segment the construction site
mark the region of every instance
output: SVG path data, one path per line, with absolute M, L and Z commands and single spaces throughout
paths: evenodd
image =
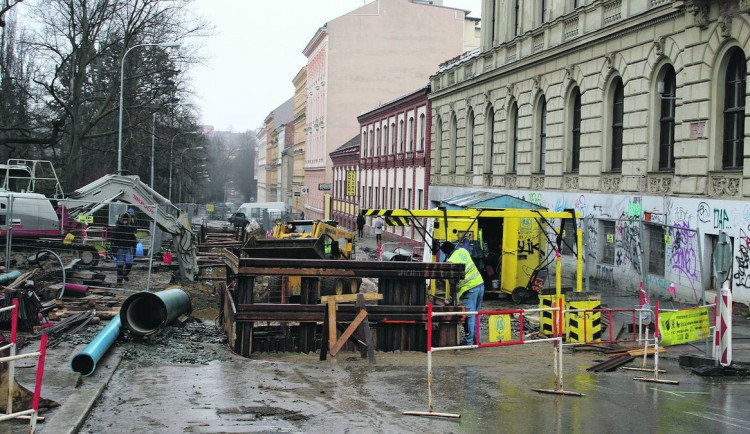
M 391 248 L 369 235 L 359 237 L 333 220 L 302 220 L 265 213 L 237 224 L 238 216 L 176 207 L 134 176 L 110 175 L 67 195 L 44 195 L 44 165 L 18 160 L 5 166 L 3 221 L 4 263 L 0 327 L 3 343 L 0 400 L 7 405 L 0 432 L 122 432 L 140 429 L 151 432 L 302 432 L 362 430 L 366 432 L 477 432 L 588 432 L 608 427 L 613 431 L 750 432 L 746 416 L 750 330 L 747 307 L 731 303 L 731 293 L 718 293 L 716 303 L 684 304 L 647 293 L 625 293 L 584 285 L 585 248 L 579 216 L 572 210 L 550 211 L 507 197 L 503 206 L 425 210 L 364 210 L 363 215 L 383 218 L 388 226 L 404 226 L 421 235 L 423 241 Z M 466 273 L 464 265 L 446 262 L 437 246 L 447 241 L 468 250 L 486 288 L 481 309 L 468 312 L 455 293 Z M 116 223 L 135 226 L 134 260 L 123 262 L 111 248 Z M 469 317 L 476 317 L 478 342 L 462 346 L 461 339 Z

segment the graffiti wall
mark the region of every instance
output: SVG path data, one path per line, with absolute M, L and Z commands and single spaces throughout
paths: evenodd
M 740 201 L 697 199 L 656 196 L 538 192 L 511 190 L 497 192 L 518 197 L 553 210 L 575 209 L 584 218 L 581 222 L 585 247 L 585 272 L 592 288 L 609 287 L 636 293 L 641 283 L 653 294 L 688 302 L 700 302 L 704 290 L 713 290 L 716 285 L 712 280 L 711 258 L 715 240 L 722 230 L 728 234 L 733 244 L 734 260 L 731 278 L 734 301 L 750 305 L 750 202 Z M 467 193 L 454 188 L 443 192 L 439 187 L 431 187 L 431 194 L 442 195 Z M 534 249 L 533 243 L 518 248 Z

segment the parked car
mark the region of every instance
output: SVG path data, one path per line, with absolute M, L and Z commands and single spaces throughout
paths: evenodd
M 236 227 L 243 227 L 249 223 L 249 222 L 244 212 L 235 212 L 229 217 L 228 222 L 232 224 Z

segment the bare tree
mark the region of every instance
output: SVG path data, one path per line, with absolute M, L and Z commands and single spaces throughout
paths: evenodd
M 37 0 L 30 5 L 31 14 L 36 22 L 25 42 L 34 53 L 37 64 L 33 74 L 33 83 L 41 89 L 43 105 L 35 109 L 35 114 L 44 114 L 52 132 L 56 124 L 62 131 L 52 149 L 52 155 L 62 170 L 61 178 L 68 189 L 115 170 L 117 150 L 119 102 L 120 92 L 124 95 L 123 143 L 124 169 L 136 169 L 134 156 L 143 154 L 150 145 L 149 134 L 153 112 L 167 113 L 186 93 L 177 64 L 188 65 L 197 61 L 189 47 L 181 48 L 178 53 L 167 53 L 164 48 L 150 45 L 134 50 L 123 60 L 126 50 L 138 44 L 154 44 L 183 39 L 187 35 L 201 35 L 206 27 L 201 21 L 194 21 L 183 12 L 188 0 L 165 2 L 157 0 Z M 119 87 L 121 68 L 123 66 L 124 88 Z M 194 123 L 194 113 L 186 122 Z M 92 166 L 92 158 L 101 163 Z

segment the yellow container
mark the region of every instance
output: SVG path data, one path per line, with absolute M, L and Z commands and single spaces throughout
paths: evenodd
M 553 311 L 540 311 L 539 318 L 540 332 L 544 335 L 549 337 L 553 336 L 553 330 L 554 320 L 557 319 L 557 312 Z M 542 309 L 556 307 L 565 302 L 565 295 L 563 292 L 560 296 L 559 303 L 557 295 L 553 292 L 551 294 L 544 290 L 539 295 L 539 308 Z

